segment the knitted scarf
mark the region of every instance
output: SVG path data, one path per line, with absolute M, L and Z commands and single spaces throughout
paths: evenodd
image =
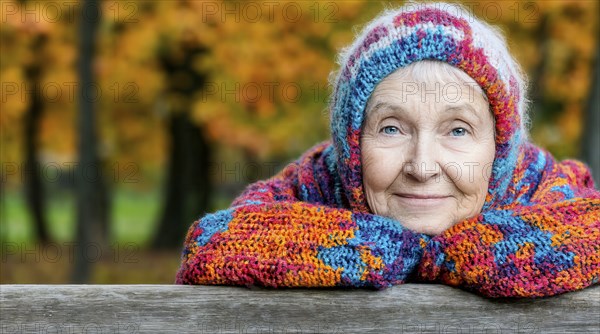
M 405 8 L 382 15 L 365 28 L 354 44 L 340 58 L 340 70 L 335 81 L 331 105 L 332 140 L 314 147 L 271 179 L 252 184 L 233 202 L 230 208 L 206 215 L 192 224 L 185 239 L 181 266 L 177 274 L 177 284 L 194 284 L 258 285 L 272 287 L 326 287 L 337 286 L 381 288 L 407 282 L 438 282 L 463 288 L 490 297 L 530 297 L 547 296 L 580 289 L 597 283 L 600 276 L 600 196 L 585 165 L 573 160 L 557 162 L 549 153 L 526 141 L 524 82 L 501 37 L 465 12 L 447 11 L 431 4 L 415 9 Z M 496 134 L 496 153 L 485 204 L 478 215 L 458 223 L 438 236 L 432 237 L 411 231 L 393 219 L 373 214 L 368 207 L 363 191 L 360 152 L 360 135 L 366 102 L 377 84 L 396 69 L 423 59 L 444 61 L 464 71 L 480 85 L 486 94 L 495 118 Z

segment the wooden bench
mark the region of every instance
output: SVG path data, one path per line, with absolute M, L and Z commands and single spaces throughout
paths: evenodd
M 491 300 L 447 286 L 427 284 L 409 284 L 380 291 L 345 289 L 286 289 L 280 290 L 215 286 L 131 285 L 0 285 L 0 303 L 1 333 L 176 333 L 183 332 L 206 333 L 335 333 L 362 332 L 382 333 L 552 333 L 577 332 L 600 333 L 600 286 L 551 298 L 510 300 Z

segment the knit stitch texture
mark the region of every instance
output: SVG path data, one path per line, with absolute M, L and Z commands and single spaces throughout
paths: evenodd
M 433 5 L 413 9 L 406 8 L 386 13 L 373 21 L 342 55 L 330 107 L 332 140 L 317 145 L 270 179 L 252 184 L 225 210 L 206 215 L 192 224 L 185 239 L 181 268 L 177 274 L 177 284 L 194 284 L 258 285 L 272 287 L 322 287 L 339 286 L 380 288 L 412 281 L 438 282 L 467 289 L 489 297 L 529 297 L 548 296 L 584 288 L 597 283 L 600 276 L 600 195 L 586 166 L 574 160 L 558 162 L 547 152 L 528 142 L 525 126 L 525 84 L 501 37 L 466 13 L 449 12 Z M 496 134 L 496 151 L 487 197 L 481 213 L 455 225 L 434 238 L 408 230 L 393 219 L 371 214 L 363 193 L 360 151 L 360 137 L 366 103 L 377 84 L 394 71 L 411 63 L 426 59 L 442 61 L 461 69 L 476 81 L 486 94 L 495 118 Z

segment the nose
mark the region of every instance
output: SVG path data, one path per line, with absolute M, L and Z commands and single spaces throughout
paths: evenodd
M 439 177 L 441 172 L 441 167 L 438 162 L 439 152 L 437 145 L 434 139 L 422 135 L 420 136 L 415 136 L 414 140 L 410 142 L 407 159 L 403 166 L 403 174 L 419 182 L 425 182 Z

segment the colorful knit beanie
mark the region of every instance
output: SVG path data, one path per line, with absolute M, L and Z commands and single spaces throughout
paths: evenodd
M 487 198 L 483 209 L 514 200 L 508 190 L 520 147 L 526 138 L 526 82 L 520 67 L 510 55 L 505 41 L 498 32 L 456 4 L 435 3 L 431 4 L 410 4 L 398 10 L 385 12 L 365 27 L 353 44 L 344 51 L 339 60 L 340 68 L 332 82 L 334 90 L 330 104 L 332 138 L 337 156 L 337 162 L 347 199 L 352 209 L 362 212 L 368 212 L 362 186 L 360 141 L 361 127 L 365 118 L 365 109 L 368 100 L 379 82 L 398 69 L 421 60 L 438 60 L 459 68 L 476 81 L 486 94 L 495 119 L 496 129 L 496 154 Z

